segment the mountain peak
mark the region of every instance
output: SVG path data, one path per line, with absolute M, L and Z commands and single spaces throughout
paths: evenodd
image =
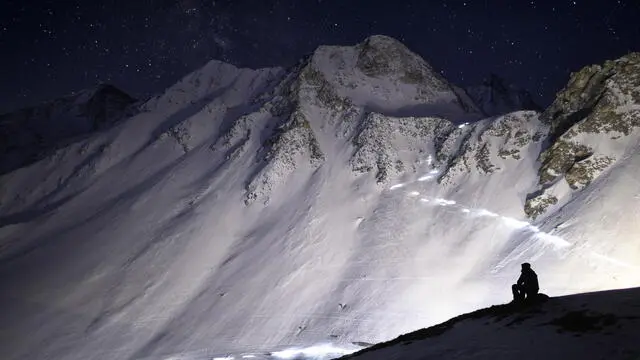
M 475 120 L 481 116 L 466 98 L 460 97 L 454 87 L 428 64 L 425 60 L 397 40 L 383 35 L 374 35 L 353 46 L 321 46 L 313 53 L 308 65 L 316 70 L 336 92 L 339 96 L 350 99 L 355 106 L 362 106 L 368 111 L 372 111 L 392 116 L 429 116 L 436 115 L 467 119 L 472 116 Z
M 482 83 L 483 85 L 491 87 L 495 89 L 499 89 L 503 91 L 506 91 L 511 87 L 504 78 L 499 75 L 495 73 L 491 72 L 483 81 Z
M 499 75 L 491 72 L 483 81 L 481 85 L 466 87 L 466 92 L 481 109 L 483 113 L 489 116 L 495 116 L 522 110 L 528 110 L 541 111 L 542 109 L 533 99 L 530 93 L 509 83 Z
M 430 77 L 435 77 L 442 82 L 444 81 L 425 60 L 413 52 L 398 40 L 384 35 L 375 35 L 367 38 L 361 43 L 355 46 L 359 49 L 357 68 L 365 74 L 372 77 L 382 76 L 396 73 L 400 73 L 407 82 L 418 82 L 426 80 L 425 76 L 428 71 Z M 434 81 L 434 85 L 440 85 Z
M 40 159 L 71 138 L 87 134 L 114 124 L 123 117 L 126 111 L 136 100 L 128 94 L 111 84 L 102 83 L 93 87 L 72 93 L 66 96 L 0 116 L 0 174 L 4 173 L 29 164 Z
M 404 47 L 406 48 L 403 43 L 396 39 L 390 36 L 381 34 L 375 34 L 369 36 L 364 39 L 363 43 L 367 43 L 373 45 L 379 44 L 382 45 L 389 45 L 394 44 L 392 45 Z
M 390 48 L 394 48 L 397 50 L 406 52 L 411 54 L 411 50 L 398 40 L 392 37 L 385 35 L 373 35 L 364 39 L 359 45 L 369 49 L 374 49 L 387 50 Z

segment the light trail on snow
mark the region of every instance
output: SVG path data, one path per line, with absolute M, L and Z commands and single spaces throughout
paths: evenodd
M 507 216 L 501 215 L 483 208 L 476 208 L 459 205 L 455 200 L 440 198 L 435 198 L 421 197 L 420 202 L 434 204 L 441 206 L 454 207 L 464 214 L 476 217 L 486 217 L 497 218 L 505 224 L 518 230 L 524 230 L 533 233 L 538 239 L 561 248 L 569 247 L 573 244 L 560 237 L 544 232 L 537 227 L 526 221 Z M 435 179 L 435 176 L 442 172 L 437 169 L 432 169 L 426 174 L 417 179 L 418 182 L 423 182 Z M 415 182 L 409 182 L 401 183 L 391 186 L 388 190 L 394 190 L 405 187 L 410 184 Z M 420 192 L 413 190 L 407 195 L 411 197 L 416 197 L 420 196 Z M 431 165 L 432 159 L 430 155 L 427 162 Z
M 526 231 L 533 234 L 535 238 L 542 241 L 560 248 L 570 248 L 573 244 L 561 237 L 543 231 L 538 227 L 526 221 L 498 214 L 483 208 L 476 209 L 460 206 L 455 201 L 440 198 L 432 199 L 421 197 L 421 202 L 435 204 L 439 206 L 456 207 L 462 213 L 474 216 L 496 218 L 506 225 L 512 227 L 516 230 Z M 591 255 L 601 260 L 609 262 L 616 265 L 634 269 L 638 269 L 639 267 L 611 257 L 592 251 Z
M 474 217 L 483 217 L 494 218 L 500 221 L 505 225 L 521 231 L 525 231 L 534 235 L 534 238 L 554 246 L 559 249 L 563 249 L 570 248 L 573 244 L 561 237 L 543 231 L 538 227 L 526 221 L 503 215 L 498 214 L 487 209 L 469 207 L 458 204 L 455 200 L 440 198 L 431 198 L 422 196 L 418 200 L 424 204 L 446 207 L 457 209 L 463 214 Z M 620 260 L 599 253 L 591 250 L 590 254 L 597 259 L 611 263 L 620 266 L 635 269 L 640 269 L 640 266 L 636 266 Z M 433 169 L 426 174 L 417 179 L 418 182 L 423 182 L 435 179 L 435 176 L 441 172 L 437 169 Z M 390 187 L 389 190 L 394 190 L 405 187 L 416 181 L 397 184 Z M 414 190 L 407 195 L 415 198 L 421 196 L 420 192 Z
M 534 234 L 538 239 L 561 248 L 565 248 L 571 246 L 572 244 L 562 238 L 545 232 L 528 222 L 514 218 L 498 214 L 489 210 L 482 208 L 472 208 L 465 206 L 459 205 L 456 201 L 442 198 L 435 198 L 421 197 L 420 201 L 424 203 L 433 204 L 439 206 L 454 208 L 458 210 L 462 213 L 474 217 L 482 217 L 495 218 L 504 224 L 517 230 L 523 230 Z M 409 194 L 413 197 L 418 196 L 415 191 Z

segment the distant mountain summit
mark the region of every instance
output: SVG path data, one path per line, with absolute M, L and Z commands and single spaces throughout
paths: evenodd
M 111 126 L 124 117 L 129 106 L 134 103 L 135 99 L 116 87 L 108 84 L 101 84 L 93 88 L 85 90 L 36 106 L 30 107 L 14 112 L 0 115 L 0 175 L 32 163 L 49 155 L 54 149 L 67 144 L 78 136 L 85 135 Z
M 490 116 L 502 115 L 511 112 L 522 110 L 528 110 L 541 111 L 542 109 L 539 105 L 535 103 L 530 93 L 526 90 L 515 87 L 496 74 L 490 74 L 488 78 L 484 80 L 482 84 L 465 88 L 466 92 L 482 111 L 485 115 Z

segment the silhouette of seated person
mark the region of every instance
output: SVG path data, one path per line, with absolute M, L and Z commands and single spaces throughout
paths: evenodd
M 533 271 L 529 263 L 522 263 L 521 266 L 521 274 L 518 279 L 516 284 L 512 285 L 512 289 L 514 300 L 514 302 L 522 302 L 536 299 L 539 289 L 537 274 Z

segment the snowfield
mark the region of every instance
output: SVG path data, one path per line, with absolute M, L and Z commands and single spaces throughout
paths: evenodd
M 607 136 L 606 148 L 568 147 L 548 134 L 562 127 L 531 110 L 486 118 L 474 103 L 400 43 L 381 35 L 352 47 L 323 47 L 291 69 L 240 69 L 214 60 L 154 98 L 137 103 L 107 128 L 67 139 L 65 145 L 42 148 L 40 158 L 18 159 L 28 164 L 0 176 L 0 323 L 0 353 L 4 359 L 161 359 L 334 357 L 434 324 L 471 310 L 508 301 L 522 261 L 530 261 L 540 278 L 542 291 L 552 296 L 636 286 L 640 281 L 640 234 L 638 129 Z M 630 96 L 617 110 L 633 119 L 638 99 Z M 595 142 L 593 135 L 577 130 L 571 141 Z M 611 159 L 591 168 L 588 162 L 602 152 Z M 554 172 L 549 180 L 541 174 L 541 165 Z M 560 145 L 541 158 L 551 142 Z

